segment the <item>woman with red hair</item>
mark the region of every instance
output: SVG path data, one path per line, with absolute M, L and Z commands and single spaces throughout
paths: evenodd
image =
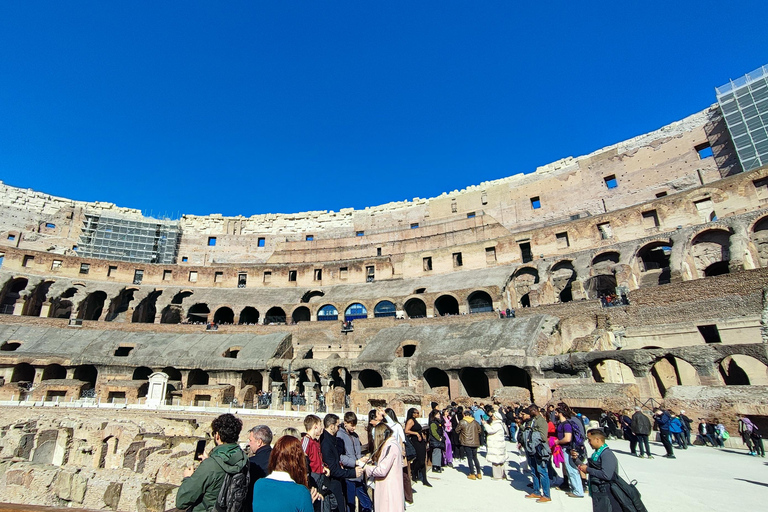
M 261 512 L 313 512 L 312 500 L 307 484 L 306 458 L 302 448 L 301 441 L 291 436 L 284 436 L 277 441 L 271 453 L 268 466 L 269 475 L 255 482 L 253 496 L 253 510 Z

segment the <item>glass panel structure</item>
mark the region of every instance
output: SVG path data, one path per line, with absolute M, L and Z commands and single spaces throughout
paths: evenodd
M 166 264 L 175 264 L 181 237 L 181 230 L 178 222 L 150 219 L 146 221 L 96 215 L 85 215 L 78 250 L 79 256 L 121 261 Z
M 717 99 L 744 171 L 749 171 L 768 164 L 768 65 L 767 65 L 716 89 Z

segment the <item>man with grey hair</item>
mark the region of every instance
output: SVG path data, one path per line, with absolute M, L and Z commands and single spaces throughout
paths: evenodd
M 649 437 L 652 429 L 650 419 L 644 414 L 639 406 L 635 406 L 635 411 L 631 419 L 631 430 L 637 438 L 640 452 L 639 458 L 643 458 L 654 459 L 650 452 Z
M 248 445 L 251 456 L 249 459 L 250 487 L 248 495 L 245 502 L 245 510 L 250 512 L 253 502 L 253 485 L 255 481 L 266 476 L 268 469 L 268 465 L 272 449 L 271 444 L 273 437 L 271 429 L 265 425 L 257 425 L 249 431 Z

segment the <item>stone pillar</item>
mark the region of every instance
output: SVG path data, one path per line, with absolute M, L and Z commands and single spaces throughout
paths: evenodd
M 709 366 L 699 366 L 695 367 L 697 373 L 702 386 L 723 386 L 725 385 L 720 375 L 719 369 L 719 365 L 715 364 Z
M 493 396 L 495 391 L 503 387 L 501 382 L 498 376 L 498 370 L 485 369 L 484 372 L 488 380 L 489 384 L 489 392 L 491 397 Z
M 733 226 L 734 231 L 729 238 L 729 271 L 734 272 L 745 269 L 745 256 L 748 250 L 749 240 L 749 235 L 745 226 L 738 224 Z
M 670 267 L 670 283 L 680 282 L 684 280 L 683 273 L 683 266 L 686 256 L 685 249 L 687 240 L 683 235 L 682 231 L 679 230 L 670 237 L 673 244 L 671 249 L 669 265 Z
M 314 411 L 317 399 L 317 394 L 316 387 L 318 383 L 309 381 L 305 381 L 303 385 L 304 389 L 304 393 L 307 405 L 312 407 Z
M 649 369 L 640 371 L 633 369 L 633 373 L 635 377 L 636 383 L 639 389 L 640 397 L 643 398 L 659 398 L 655 384 L 653 381 L 653 377 Z
M 71 368 L 67 368 L 66 371 L 66 378 L 72 380 L 70 379 L 74 379 L 75 368 L 73 367 Z
M 22 314 L 23 309 L 26 303 L 25 299 L 20 298 L 18 299 L 17 299 L 14 305 L 14 309 L 12 315 L 17 316 L 21 316 Z
M 50 300 L 46 300 L 42 305 L 39 317 L 47 318 L 50 312 L 50 307 L 51 309 L 52 304 Z
M 468 396 L 459 378 L 457 370 L 448 370 L 446 372 L 449 378 L 449 388 L 450 396 L 453 398 L 461 396 Z
M 39 384 L 42 380 L 42 378 L 44 370 L 43 368 L 35 368 L 35 373 L 33 383 L 35 386 Z
M 283 397 L 282 388 L 283 384 L 279 381 L 271 382 L 271 409 L 276 410 L 283 408 L 282 397 Z
M 262 375 L 262 379 L 261 390 L 266 392 L 266 391 L 270 389 L 270 371 L 268 370 L 262 370 L 261 373 Z

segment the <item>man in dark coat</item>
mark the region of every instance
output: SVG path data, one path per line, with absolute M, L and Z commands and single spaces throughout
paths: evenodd
M 363 473 L 362 467 L 348 468 L 342 467 L 340 461 L 341 456 L 337 442 L 336 435 L 339 429 L 339 417 L 334 414 L 327 414 L 324 418 L 323 422 L 324 430 L 319 439 L 322 455 L 323 462 L 328 468 L 330 472 L 330 487 L 336 499 L 338 505 L 338 509 L 342 512 L 346 512 L 347 506 L 343 491 L 346 484 L 345 480 L 360 477 Z
M 655 412 L 655 422 L 660 434 L 660 439 L 666 451 L 665 457 L 673 459 L 676 458 L 673 449 L 670 438 L 671 434 L 670 429 L 672 418 L 668 412 L 658 408 Z
M 253 484 L 259 479 L 267 476 L 269 459 L 272 451 L 271 444 L 273 437 L 272 432 L 268 426 L 264 425 L 258 425 L 250 430 L 248 443 L 251 456 L 249 459 L 250 487 L 246 500 L 245 505 L 246 512 L 251 510 L 253 499 Z
M 648 459 L 654 459 L 650 451 L 649 438 L 652 428 L 651 422 L 648 418 L 642 411 L 640 407 L 635 407 L 635 411 L 631 419 L 631 432 L 637 437 L 640 453 L 640 458 L 647 456 Z

